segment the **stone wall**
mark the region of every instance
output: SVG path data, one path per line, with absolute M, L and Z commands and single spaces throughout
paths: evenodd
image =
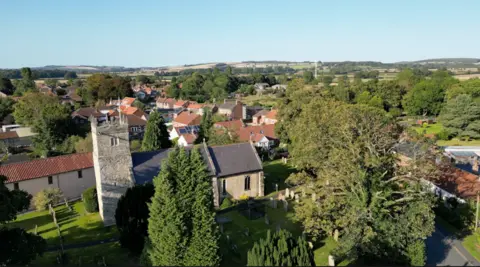
M 264 195 L 263 188 L 263 172 L 255 172 L 253 173 L 247 173 L 239 175 L 219 178 L 217 180 L 217 188 L 221 199 L 226 197 L 228 198 L 239 199 L 242 195 L 246 195 L 250 197 L 258 197 Z M 245 177 L 250 175 L 250 190 L 244 190 L 245 186 Z M 223 192 L 222 184 L 224 179 L 226 182 L 226 192 Z
M 120 118 L 120 120 L 112 121 L 102 125 L 92 124 L 93 157 L 99 206 L 99 211 L 105 225 L 110 225 L 115 224 L 115 220 L 114 216 L 118 200 L 126 191 L 130 187 L 134 185 L 132 170 L 132 161 L 130 152 L 128 126 L 124 118 Z

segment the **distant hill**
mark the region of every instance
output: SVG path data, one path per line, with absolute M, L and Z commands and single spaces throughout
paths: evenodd
M 414 61 L 405 61 L 394 63 L 400 65 L 416 66 L 433 67 L 437 68 L 440 67 L 455 67 L 459 68 L 476 67 L 480 67 L 480 58 L 438 58 L 436 59 L 429 59 Z

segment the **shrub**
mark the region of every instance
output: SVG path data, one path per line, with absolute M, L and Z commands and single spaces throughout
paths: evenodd
M 233 205 L 232 201 L 228 198 L 224 198 L 222 202 L 220 207 L 221 209 L 225 209 L 231 207 Z
M 63 195 L 62 191 L 58 188 L 47 188 L 43 190 L 39 192 L 38 192 L 34 198 L 34 204 L 37 210 L 40 211 L 44 210 L 48 208 L 49 204 L 53 204 L 52 205 L 57 203 L 61 200 Z
M 469 202 L 463 203 L 458 202 L 455 198 L 449 198 L 443 201 L 440 197 L 437 200 L 436 206 L 434 209 L 436 215 L 441 217 L 449 223 L 458 229 L 464 229 L 466 230 L 472 228 L 474 224 L 475 214 L 475 205 Z
M 130 146 L 131 151 L 136 152 L 136 151 L 140 151 L 141 145 L 141 141 L 139 140 L 132 140 Z
M 425 248 L 425 243 L 423 240 L 419 240 L 412 243 L 407 246 L 407 257 L 409 258 L 411 267 L 412 266 L 424 266 L 425 264 L 426 257 Z
M 87 189 L 82 193 L 82 197 L 86 211 L 90 213 L 98 211 L 98 203 L 96 187 L 92 187 Z
M 439 140 L 449 140 L 450 134 L 447 132 L 449 131 L 443 130 L 436 135 L 436 136 L 438 139 Z

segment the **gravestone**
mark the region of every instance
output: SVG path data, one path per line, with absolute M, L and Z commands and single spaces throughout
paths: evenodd
M 273 199 L 273 208 L 275 208 L 276 210 L 277 206 L 277 200 L 275 199 Z
M 298 203 L 299 203 L 299 194 L 296 194 L 295 197 L 295 202 Z
M 249 227 L 245 228 L 244 232 L 245 236 L 247 236 L 248 238 L 249 234 L 249 228 L 247 228 Z
M 35 225 L 35 231 L 34 232 L 36 236 L 38 232 L 38 225 Z
M 265 224 L 268 225 L 269 225 L 269 219 L 267 214 L 266 213 L 264 219 L 265 217 Z
M 294 199 L 295 198 L 295 194 L 294 190 L 290 190 L 290 198 Z
M 289 188 L 286 188 L 285 193 L 286 198 L 290 197 L 290 192 Z
M 339 234 L 339 233 L 338 229 L 335 229 L 334 234 L 334 239 L 337 243 L 338 242 Z
M 275 184 L 276 192 L 278 192 L 278 184 Z
M 226 235 L 227 241 L 230 241 L 230 238 L 228 234 Z
M 285 213 L 286 212 L 288 212 L 288 201 L 287 200 L 283 200 L 284 206 Z
M 328 258 L 328 266 L 335 266 L 335 264 L 334 257 L 331 255 L 329 255 Z
M 309 241 L 308 242 L 309 248 L 312 249 L 313 249 L 313 243 Z
M 223 233 L 224 231 L 223 224 L 220 224 L 220 232 Z

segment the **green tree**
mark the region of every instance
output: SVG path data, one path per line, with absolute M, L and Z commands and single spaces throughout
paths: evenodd
M 77 75 L 76 72 L 71 71 L 67 71 L 64 76 L 64 79 L 68 80 L 77 79 Z
M 210 109 L 204 107 L 203 111 L 203 115 L 201 120 L 199 132 L 198 134 L 198 138 L 196 139 L 196 143 L 202 143 L 205 139 L 205 142 L 208 142 L 209 138 L 210 129 L 212 128 L 213 124 L 212 117 L 212 113 Z
M 63 195 L 62 191 L 58 188 L 46 188 L 36 194 L 33 200 L 34 200 L 34 204 L 36 208 L 38 211 L 42 211 L 48 209 L 48 206 L 56 204 L 62 200 Z
M 145 239 L 148 235 L 148 225 L 149 211 L 148 206 L 154 193 L 154 186 L 149 183 L 142 185 L 135 185 L 134 187 L 127 189 L 126 193 L 119 199 L 115 214 L 117 228 L 120 234 L 120 243 L 122 247 L 129 249 L 129 251 L 136 255 L 140 255 L 144 247 Z
M 214 128 L 212 127 L 208 135 L 209 139 L 208 138 L 208 143 L 210 146 L 223 145 L 232 144 L 238 142 L 238 136 L 235 131 L 235 129 L 225 128 Z
M 384 109 L 383 100 L 378 96 L 374 96 L 368 101 L 368 105 L 374 107 L 381 109 Z
M 46 85 L 52 88 L 56 88 L 58 81 L 59 80 L 53 79 L 45 79 L 44 82 Z
M 25 265 L 29 263 L 45 251 L 47 246 L 46 242 L 42 237 L 29 233 L 22 229 L 18 228 L 6 227 L 4 224 L 15 219 L 18 212 L 25 210 L 29 207 L 31 198 L 33 197 L 24 191 L 18 190 L 9 190 L 5 185 L 6 177 L 0 175 L 0 240 L 3 240 L 0 244 L 0 265 L 4 266 L 17 265 Z
M 15 89 L 10 79 L 2 77 L 0 77 L 0 91 L 8 95 L 12 95 L 14 93 Z
M 208 178 L 207 170 L 199 151 L 195 149 L 189 154 L 183 148 L 175 147 L 169 154 L 168 159 L 163 162 L 161 170 L 158 176 L 154 178 L 155 192 L 149 210 L 151 215 L 148 222 L 149 245 L 145 246 L 144 257 L 148 257 L 151 264 L 155 266 L 161 266 L 170 265 L 179 266 L 192 264 L 197 265 L 218 265 L 218 231 L 214 223 L 214 214 L 211 208 L 213 200 L 211 182 L 207 182 Z
M 372 97 L 370 93 L 371 92 L 365 91 L 358 95 L 357 94 L 356 102 L 359 104 L 368 104 L 370 100 Z
M 8 98 L 0 98 L 0 121 L 3 121 L 6 116 L 10 114 L 14 111 L 14 106 L 15 102 L 11 98 L 7 97 Z
M 22 97 L 17 103 L 13 114 L 17 123 L 28 126 L 34 126 L 35 122 L 39 120 L 42 111 L 44 107 L 48 105 L 52 105 L 58 103 L 58 100 L 54 97 L 53 97 L 38 93 L 29 93 Z
M 113 76 L 106 74 L 101 74 L 97 73 L 92 75 L 87 78 L 84 86 L 85 90 L 83 91 L 82 98 L 86 100 L 87 103 L 92 104 L 100 100 L 106 102 L 111 99 L 115 99 L 120 98 L 129 97 L 133 96 L 133 91 L 130 82 L 130 78 L 126 77 L 117 76 Z
M 266 238 L 254 243 L 253 248 L 248 251 L 247 258 L 247 266 L 315 266 L 313 253 L 304 238 L 298 237 L 296 240 L 289 231 L 283 230 L 271 234 L 270 230 L 268 230 Z
M 306 83 L 310 83 L 314 80 L 314 76 L 312 72 L 310 71 L 304 71 L 303 74 L 303 78 L 305 82 Z
M 447 132 L 455 136 L 476 138 L 480 138 L 480 107 L 479 103 L 473 101 L 472 97 L 470 95 L 462 94 L 452 99 L 448 100 L 439 118 Z
M 220 262 L 218 241 L 219 239 L 219 233 L 215 219 L 215 214 L 213 204 L 213 195 L 211 179 L 207 168 L 199 151 L 195 148 L 190 155 L 190 163 L 192 167 L 191 177 L 194 177 L 196 183 L 193 201 L 192 212 L 192 232 L 188 247 L 185 253 L 185 260 L 184 264 L 187 266 L 218 266 Z
M 15 93 L 22 94 L 27 92 L 31 92 L 36 91 L 36 87 L 31 69 L 29 68 L 22 68 L 21 71 L 22 79 L 17 82 L 15 87 L 16 87 Z
M 132 103 L 132 106 L 137 108 L 143 111 L 145 111 L 147 108 L 147 106 L 142 102 L 137 99 Z
M 97 212 L 99 208 L 98 204 L 98 200 L 97 191 L 95 186 L 94 186 L 87 189 L 82 193 L 82 197 L 84 204 L 85 210 L 90 213 Z
M 137 75 L 135 79 L 137 84 L 147 84 L 151 82 L 148 76 L 144 75 Z
M 313 97 L 298 106 L 300 102 L 292 101 L 280 108 L 286 111 L 279 110 L 280 118 L 288 114 L 295 114 L 291 122 L 282 125 L 289 141 L 290 161 L 301 171 L 288 177 L 289 183 L 301 189 L 316 193 L 316 201 L 306 198 L 295 206 L 296 218 L 303 223 L 305 231 L 315 238 L 323 238 L 337 230 L 341 233 L 339 247 L 333 253 L 338 258 L 361 258 L 366 264 L 375 263 L 389 263 L 408 264 L 412 259 L 406 256 L 408 244 L 423 240 L 434 231 L 433 199 L 423 191 L 421 179 L 429 177 L 421 173 L 422 168 L 410 168 L 397 166 L 394 154 L 390 153 L 397 141 L 402 129 L 388 118 L 383 110 L 363 105 L 349 105 L 335 101 Z M 297 94 L 307 94 L 309 90 L 300 90 Z
M 438 84 L 433 80 L 423 80 L 415 85 L 405 96 L 403 101 L 403 105 L 408 114 L 413 115 L 438 115 L 442 108 L 446 89 L 443 85 Z
M 147 123 L 146 129 L 142 144 L 142 151 L 152 151 L 171 147 L 171 142 L 169 139 L 169 134 L 165 125 L 163 118 L 159 112 L 152 112 Z

